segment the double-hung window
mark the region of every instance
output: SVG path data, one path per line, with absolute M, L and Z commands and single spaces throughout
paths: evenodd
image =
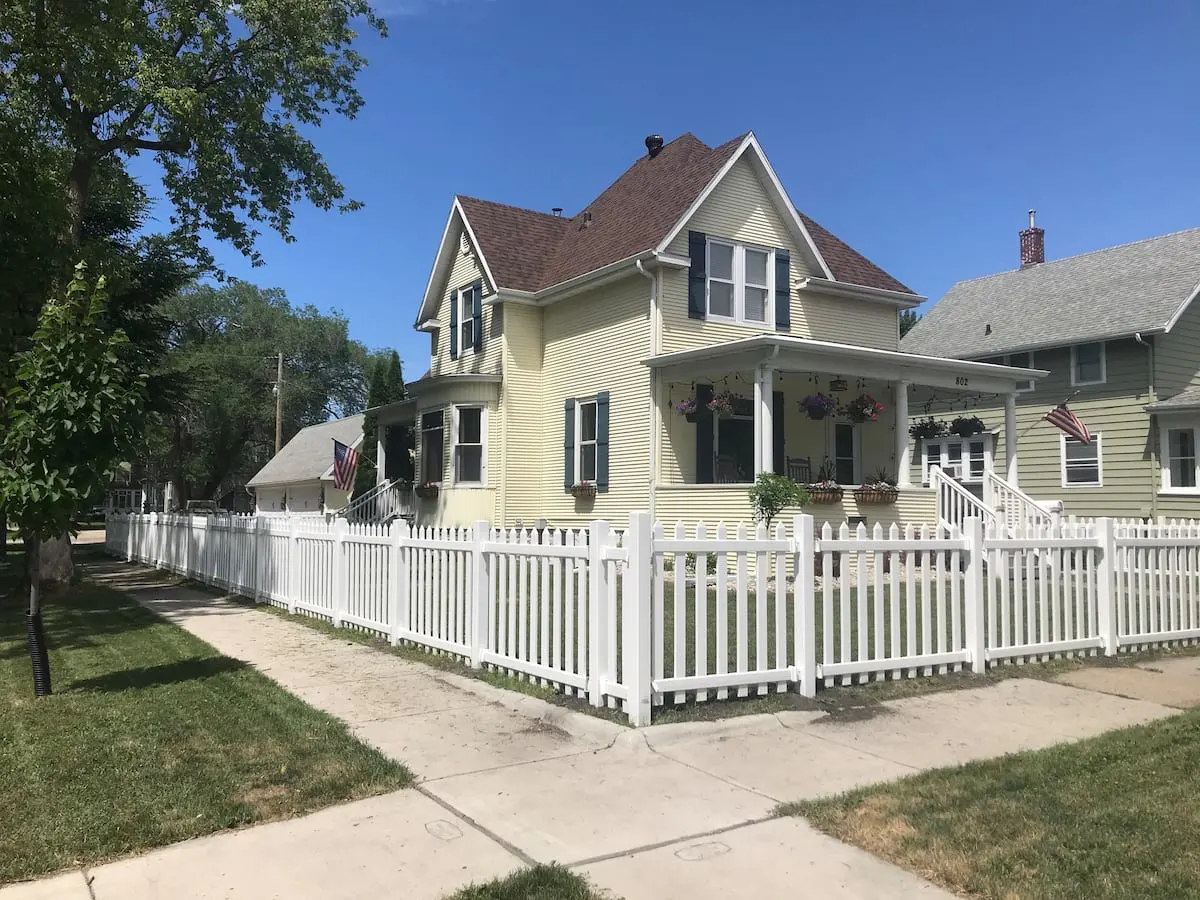
M 847 423 L 835 423 L 833 433 L 833 458 L 836 482 L 841 485 L 859 484 L 862 479 L 860 453 L 860 434 L 854 425 Z
M 1167 492 L 1190 493 L 1200 493 L 1200 469 L 1197 464 L 1197 427 L 1166 427 L 1162 429 L 1163 490 Z
M 485 443 L 485 418 L 484 409 L 480 406 L 457 406 L 455 411 L 454 480 L 456 485 L 483 485 L 485 480 L 484 475 Z
M 707 244 L 707 314 L 710 319 L 724 319 L 746 324 L 762 325 L 772 321 L 775 267 L 773 260 L 774 251 L 710 238 Z
M 439 483 L 443 480 L 444 428 L 444 411 L 438 410 L 421 414 L 421 478 L 423 482 Z
M 577 473 L 577 480 L 581 482 L 595 483 L 597 479 L 598 405 L 595 399 L 577 401 L 576 413 L 576 454 L 575 469 Z
M 474 290 L 470 287 L 458 290 L 459 317 L 458 315 L 460 333 L 459 338 L 459 354 L 473 353 L 475 348 L 474 319 L 474 305 L 475 301 Z
M 1102 486 L 1102 434 L 1093 433 L 1091 443 L 1085 444 L 1064 434 L 1060 435 L 1061 443 L 1062 487 L 1095 487 Z
M 1071 385 L 1078 386 L 1097 384 L 1102 384 L 1106 382 L 1106 363 L 1105 344 L 1101 342 L 1084 344 L 1071 346 Z

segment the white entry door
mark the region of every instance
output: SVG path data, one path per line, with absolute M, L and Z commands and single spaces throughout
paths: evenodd
M 994 437 L 989 432 L 967 438 L 950 437 L 924 440 L 923 445 L 922 467 L 923 483 L 928 484 L 930 467 L 935 465 L 941 467 L 945 473 L 956 477 L 963 486 L 982 499 L 985 472 L 993 471 Z

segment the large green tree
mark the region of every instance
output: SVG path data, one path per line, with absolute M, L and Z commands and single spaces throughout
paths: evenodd
M 30 579 L 27 621 L 36 695 L 51 693 L 49 664 L 40 608 L 40 542 L 72 531 L 81 506 L 106 485 L 133 446 L 145 392 L 145 376 L 139 373 L 125 333 L 107 325 L 108 300 L 102 277 L 92 288 L 81 264 L 64 297 L 44 303 L 32 342 L 15 358 L 16 375 L 0 420 L 0 501 L 20 530 L 27 551 Z
M 165 373 L 182 378 L 186 386 L 183 398 L 157 419 L 147 436 L 150 451 L 143 460 L 146 467 L 163 473 L 174 482 L 180 501 L 218 498 L 244 484 L 274 453 L 275 405 L 276 354 L 284 353 L 282 431 L 285 442 L 302 427 L 364 410 L 366 404 L 369 354 L 363 345 L 349 338 L 347 320 L 338 313 L 323 314 L 312 306 L 294 308 L 280 289 L 263 289 L 244 281 L 233 281 L 222 285 L 202 284 L 184 290 L 164 304 L 163 312 L 173 323 Z
M 374 488 L 377 482 L 378 458 L 378 414 L 372 410 L 405 398 L 405 390 L 401 362 L 398 352 L 393 350 L 380 353 L 371 366 L 371 377 L 363 429 L 364 435 L 354 489 L 355 498 L 361 496 Z M 406 453 L 406 447 L 410 446 L 397 431 L 407 432 L 402 426 L 393 426 L 388 429 L 385 451 L 388 455 L 388 468 L 397 468 L 397 463 L 392 461 L 391 453 Z
M 78 247 L 98 168 L 105 160 L 152 152 L 163 170 L 163 187 L 175 210 L 171 221 L 199 254 L 202 228 L 256 259 L 257 224 L 264 222 L 290 240 L 294 204 L 304 198 L 323 210 L 355 208 L 303 129 L 318 127 L 329 115 L 355 116 L 363 101 L 353 82 L 366 61 L 353 47 L 359 20 L 382 35 L 386 29 L 366 0 L 204 0 L 7 0 L 0 8 L 0 102 L 26 130 L 39 128 L 50 145 L 63 150 L 64 241 L 69 248 Z

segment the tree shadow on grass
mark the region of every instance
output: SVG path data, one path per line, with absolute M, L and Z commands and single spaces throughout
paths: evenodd
M 116 692 L 134 689 L 141 689 L 207 678 L 247 668 L 246 664 L 238 660 L 222 656 L 191 658 L 166 664 L 111 672 L 101 676 L 79 680 L 72 683 L 68 689 L 74 692 Z

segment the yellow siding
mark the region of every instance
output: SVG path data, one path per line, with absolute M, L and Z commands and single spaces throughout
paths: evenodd
M 690 529 L 698 522 L 753 523 L 754 515 L 748 496 L 748 486 L 709 485 L 659 486 L 656 496 L 655 518 L 663 522 L 683 521 Z M 850 516 L 865 516 L 869 528 L 880 522 L 885 528 L 893 524 L 932 524 L 936 522 L 936 497 L 932 490 L 921 488 L 903 489 L 896 503 L 888 505 L 865 505 L 859 510 L 850 492 L 846 492 L 841 504 L 813 504 L 801 509 L 785 511 L 776 521 L 788 522 L 793 515 L 803 512 L 813 515 L 818 529 L 827 521 L 836 528 Z
M 540 489 L 542 515 L 554 526 L 577 525 L 596 518 L 623 521 L 631 510 L 648 508 L 649 470 L 649 370 L 639 362 L 647 356 L 649 335 L 649 284 L 637 275 L 546 307 L 543 316 L 544 342 L 544 378 L 540 414 L 528 427 L 541 429 L 542 464 L 536 468 L 520 458 L 510 457 L 509 498 Z M 609 490 L 590 501 L 577 501 L 563 489 L 563 442 L 564 400 L 590 396 L 602 391 L 610 392 Z M 509 520 L 516 517 L 510 498 Z M 510 432 L 524 426 L 514 422 Z
M 773 388 L 785 394 L 784 414 L 785 455 L 790 458 L 808 458 L 814 479 L 826 456 L 832 455 L 833 417 L 815 422 L 797 407 L 805 396 L 818 391 L 828 393 L 829 375 L 817 375 L 814 383 L 812 374 L 777 373 Z M 661 452 L 662 481 L 668 484 L 693 484 L 696 478 L 696 430 L 698 426 L 673 411 L 674 405 L 683 398 L 694 395 L 694 386 L 690 382 L 663 385 L 664 427 Z M 886 406 L 878 421 L 859 425 L 862 467 L 864 479 L 884 468 L 892 478 L 896 473 L 894 425 L 893 388 L 885 382 L 848 379 L 850 389 L 835 395 L 846 402 L 863 393 L 869 394 Z M 728 389 L 748 397 L 753 397 L 752 374 L 748 372 L 730 373 Z M 725 385 L 717 384 L 716 390 L 726 389 Z
M 418 524 L 443 525 L 466 525 L 482 519 L 494 521 L 498 518 L 498 487 L 503 476 L 502 441 L 502 418 L 498 413 L 497 404 L 490 399 L 494 395 L 495 384 L 463 384 L 454 386 L 455 397 L 453 402 L 437 401 L 418 406 L 415 420 L 416 476 L 421 478 L 421 417 L 424 413 L 440 410 L 444 413 L 443 466 L 444 479 L 438 499 L 418 499 Z M 455 487 L 453 483 L 453 409 L 454 405 L 483 405 L 487 410 L 487 433 L 485 450 L 487 459 L 486 487 Z
M 1070 356 L 1068 347 L 1035 352 L 1034 367 L 1052 372 L 1038 383 L 1035 391 L 1018 394 L 1019 487 L 1038 500 L 1063 500 L 1065 514 L 1085 516 L 1153 516 L 1159 473 L 1150 442 L 1150 418 L 1143 408 L 1149 401 L 1148 351 L 1130 339 L 1107 342 L 1107 384 L 1072 388 L 1069 382 Z M 1102 433 L 1103 487 L 1062 487 L 1060 432 L 1042 419 L 1048 411 L 1069 398 L 1071 408 L 1092 432 Z M 964 410 L 968 395 L 961 395 L 953 402 L 958 411 L 946 412 L 946 401 L 954 397 L 953 392 L 938 389 L 932 411 L 933 417 L 948 420 L 958 415 L 979 415 L 996 436 L 995 471 L 1003 477 L 1006 457 L 1003 398 L 983 398 L 981 406 Z M 931 394 L 914 390 L 910 403 L 910 415 L 915 419 L 924 416 L 924 406 Z M 920 448 L 914 445 L 912 453 L 914 482 L 920 479 Z
M 481 352 L 460 352 L 458 359 L 451 359 L 449 334 L 452 296 L 461 288 L 468 287 L 477 279 L 484 279 L 483 293 L 486 297 L 495 290 L 487 281 L 474 255 L 464 255 L 459 247 L 447 281 L 441 287 L 441 298 L 436 314 L 442 327 L 432 342 L 433 351 L 430 374 L 437 375 L 468 373 L 500 374 L 503 351 L 503 314 L 497 306 L 484 306 L 482 310 L 483 324 L 483 339 Z M 458 244 L 458 235 L 452 238 Z
M 490 487 L 485 489 L 456 489 L 443 490 L 436 499 L 416 499 L 417 510 L 414 522 L 417 525 L 430 525 L 442 527 L 457 526 L 469 526 L 480 520 L 492 522 L 496 521 L 496 501 L 497 491 Z
M 898 346 L 898 311 L 892 307 L 831 296 L 815 297 L 806 290 L 802 295 L 796 288 L 804 277 L 823 273 L 807 270 L 807 251 L 796 244 L 749 162 L 743 159 L 734 166 L 669 247 L 671 255 L 688 257 L 688 230 L 702 231 L 709 235 L 762 246 L 788 249 L 791 256 L 791 336 L 895 350 Z M 763 332 L 775 333 L 772 322 L 765 328 L 688 319 L 687 271 L 664 271 L 662 291 L 663 328 L 663 353 L 744 338 Z
M 501 514 L 506 524 L 516 521 L 531 522 L 543 516 L 541 486 L 532 473 L 540 473 L 548 465 L 560 465 L 561 452 L 545 455 L 542 394 L 543 340 L 542 309 L 511 304 L 506 309 L 504 380 L 501 390 L 501 402 L 504 431 L 502 436 L 505 471 L 509 476 L 499 483 L 503 495 Z
M 1184 313 L 1169 334 L 1155 338 L 1155 368 L 1157 399 L 1161 401 L 1169 398 L 1182 391 L 1200 387 L 1200 304 L 1193 303 Z

